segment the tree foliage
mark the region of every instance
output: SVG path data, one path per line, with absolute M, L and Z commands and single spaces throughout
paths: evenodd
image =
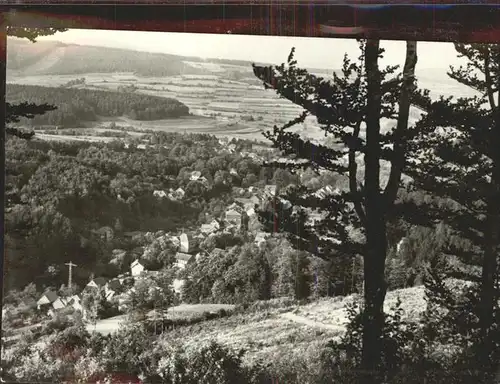
M 407 42 L 407 53 L 403 76 L 396 75 L 397 65 L 380 69 L 377 62 L 382 53 L 378 41 L 359 42 L 361 54 L 357 61 L 352 61 L 345 55 L 340 76 L 334 73 L 332 81 L 313 75 L 297 66 L 293 48 L 286 63 L 276 67 L 253 67 L 255 75 L 264 82 L 265 87 L 274 89 L 279 95 L 302 107 L 305 111 L 297 118 L 265 135 L 288 161 L 273 162 L 273 165 L 295 171 L 309 167 L 319 173 L 324 170 L 347 176 L 349 181 L 348 189 L 323 198 L 314 195 L 304 186 L 293 188 L 283 195 L 296 207 L 283 215 L 281 210 L 271 209 L 274 226 L 289 233 L 293 244 L 323 257 L 330 257 L 333 251 L 350 255 L 360 254 L 364 257 L 365 305 L 363 352 L 363 369 L 372 371 L 376 370 L 380 359 L 380 334 L 383 328 L 383 305 L 386 288 L 384 278 L 387 247 L 387 221 L 391 217 L 405 161 L 405 136 L 408 126 L 410 98 L 415 86 L 414 72 L 416 63 L 416 42 Z M 304 121 L 308 115 L 315 116 L 326 136 L 333 136 L 335 145 L 328 147 L 322 144 L 301 138 L 299 134 L 290 132 L 289 128 Z M 381 189 L 381 161 L 390 166 L 389 176 L 385 188 Z M 316 210 L 323 213 L 316 223 L 306 223 L 306 217 Z M 362 178 L 358 174 L 359 154 L 363 155 L 364 173 Z M 390 128 L 382 131 L 381 120 L 387 120 Z
M 426 111 L 426 115 L 417 123 L 410 146 L 413 158 L 406 171 L 414 180 L 409 188 L 425 190 L 433 196 L 432 200 L 415 208 L 410 201 L 406 205 L 406 219 L 411 222 L 418 221 L 431 226 L 440 221 L 446 225 L 453 236 L 462 238 L 467 246 L 459 248 L 452 242 L 443 243 L 445 252 L 458 256 L 462 264 L 481 266 L 480 290 L 472 289 L 469 293 L 470 299 L 462 303 L 462 312 L 471 311 L 481 319 L 477 324 L 470 323 L 467 332 L 473 332 L 480 329 L 479 339 L 483 342 L 483 363 L 491 362 L 489 354 L 494 347 L 491 343 L 493 329 L 498 327 L 498 318 L 494 315 L 498 310 L 498 302 L 500 295 L 498 288 L 498 253 L 500 241 L 500 206 L 498 202 L 500 194 L 500 159 L 497 148 L 500 143 L 500 128 L 498 86 L 500 75 L 500 52 L 497 45 L 476 44 L 470 45 L 454 44 L 458 55 L 467 59 L 467 65 L 457 68 L 451 67 L 448 76 L 477 92 L 475 96 L 455 99 L 451 97 L 432 101 L 427 92 L 423 92 L 415 100 L 415 104 Z M 478 276 L 464 273 L 463 269 L 451 268 L 449 275 L 463 277 L 477 281 Z M 434 292 L 430 300 L 441 300 L 444 294 L 433 284 Z M 450 300 L 443 301 L 450 310 L 454 305 L 450 295 Z M 418 208 L 421 214 L 415 214 Z

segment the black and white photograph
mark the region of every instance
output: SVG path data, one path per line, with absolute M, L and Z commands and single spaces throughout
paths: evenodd
M 500 290 L 499 277 L 500 221 L 500 47 L 496 44 L 131 31 L 69 29 L 26 32 L 7 28 L 4 263 L 2 315 L 1 381 L 11 383 L 278 384 L 377 384 L 500 383 Z

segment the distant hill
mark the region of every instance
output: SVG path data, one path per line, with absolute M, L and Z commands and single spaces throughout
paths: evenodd
M 24 76 L 41 75 L 68 75 L 90 73 L 101 73 L 132 72 L 139 76 L 146 76 L 157 77 L 183 75 L 204 75 L 223 72 L 230 73 L 240 73 L 240 77 L 252 74 L 251 61 L 219 59 L 207 59 L 169 54 L 145 52 L 114 48 L 69 44 L 53 41 L 41 41 L 34 44 L 30 42 L 13 38 L 8 38 L 7 70 L 12 75 Z M 313 72 L 322 73 L 331 73 L 331 70 L 312 69 Z M 270 63 L 257 63 L 261 65 L 270 65 Z

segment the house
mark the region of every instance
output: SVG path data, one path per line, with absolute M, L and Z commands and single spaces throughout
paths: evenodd
M 37 309 L 41 309 L 55 302 L 59 297 L 55 291 L 50 290 L 45 292 L 37 302 Z
M 167 196 L 167 193 L 165 191 L 161 190 L 156 190 L 153 192 L 153 196 L 160 198 L 163 198 Z
M 65 308 L 67 304 L 67 303 L 66 299 L 59 297 L 52 303 L 52 308 L 55 310 L 59 310 Z
M 144 267 L 139 261 L 137 258 L 131 265 L 130 267 L 132 276 L 138 276 L 143 272 L 145 268 Z
M 264 188 L 264 196 L 267 198 L 271 198 L 276 196 L 277 194 L 277 185 L 266 185 Z
M 243 205 L 245 211 L 247 211 L 255 207 L 256 204 L 254 199 L 248 198 L 236 198 L 235 200 L 239 203 Z M 257 200 L 258 202 L 258 199 Z
M 312 213 L 309 213 L 309 216 L 306 222 L 307 225 L 311 225 L 313 226 L 322 221 L 323 218 L 322 217 L 321 213 L 314 212 L 310 212 Z
M 317 197 L 320 198 L 324 198 L 331 195 L 339 193 L 339 190 L 334 188 L 330 186 L 326 186 L 322 188 L 321 188 L 313 194 Z
M 108 280 L 107 278 L 103 277 L 97 277 L 99 278 L 94 278 L 87 284 L 85 288 L 103 288 L 107 282 Z
M 202 233 L 209 234 L 215 232 L 216 230 L 213 225 L 209 224 L 202 224 L 200 230 Z
M 201 172 L 199 171 L 194 171 L 191 173 L 190 180 L 193 181 L 197 181 L 201 176 Z
M 254 242 L 259 246 L 267 241 L 265 240 L 270 237 L 270 234 L 265 232 L 258 232 L 256 235 Z
M 122 287 L 122 283 L 121 283 L 120 279 L 111 279 L 105 286 L 106 295 L 107 294 L 111 292 L 112 292 L 115 294 L 121 291 Z
M 81 304 L 81 300 L 79 296 L 77 295 L 72 295 L 74 296 L 70 296 L 67 300 L 67 305 L 73 307 L 73 309 L 82 312 L 83 310 L 83 308 Z
M 203 233 L 199 233 L 197 234 L 192 238 L 202 241 L 205 239 L 205 235 Z
M 228 212 L 230 210 L 234 210 L 238 211 L 238 212 L 242 210 L 240 203 L 237 201 L 236 201 L 229 206 L 227 208 Z
M 185 191 L 181 188 L 180 187 L 175 191 L 176 197 L 177 195 L 179 199 L 180 199 L 184 198 L 185 194 Z
M 199 261 L 204 257 L 208 255 L 206 251 L 200 251 L 202 252 L 198 252 L 195 256 L 195 261 L 197 262 Z
M 236 226 L 237 227 L 241 226 L 242 216 L 238 211 L 232 209 L 228 211 L 227 211 L 225 215 L 226 221 Z
M 220 225 L 218 221 L 214 219 L 208 224 L 203 224 L 201 227 L 201 232 L 204 233 L 208 234 L 213 233 L 220 229 Z
M 114 236 L 114 232 L 112 228 L 108 226 L 103 226 L 105 227 L 102 227 L 97 230 L 93 230 L 92 233 L 96 234 L 98 236 L 103 240 L 107 241 L 111 241 L 112 240 Z
M 261 199 L 258 196 L 254 195 L 248 199 L 255 205 L 253 206 L 258 205 L 261 203 Z
M 247 217 L 251 217 L 255 216 L 256 213 L 254 208 L 249 209 L 247 212 L 246 210 L 246 214 L 249 216 Z
M 218 141 L 221 146 L 226 146 L 228 144 L 229 140 L 227 137 L 222 137 L 224 138 L 219 138 Z
M 397 247 L 397 253 L 399 254 L 406 249 L 409 245 L 409 239 L 406 237 L 404 237 L 398 242 Z
M 236 169 L 235 168 L 231 168 L 230 170 L 230 174 L 233 175 L 238 176 L 238 173 Z
M 174 279 L 171 286 L 174 292 L 178 294 L 181 294 L 183 285 L 185 284 L 185 280 L 183 279 Z
M 234 153 L 236 150 L 236 145 L 234 144 L 230 144 L 227 146 L 227 150 L 232 153 Z
M 169 240 L 174 246 L 175 247 L 180 247 L 180 238 L 176 236 L 169 236 Z
M 185 195 L 185 191 L 181 188 L 180 187 L 176 190 L 170 189 L 168 195 L 167 195 L 169 199 L 174 201 L 181 200 L 183 199 Z
M 193 256 L 185 253 L 179 252 L 175 255 L 176 260 L 175 265 L 175 266 L 181 269 L 184 269 Z
M 144 144 L 138 144 L 137 147 L 137 149 L 145 150 L 146 149 L 146 145 Z
M 179 249 L 181 253 L 188 253 L 190 249 L 190 242 L 191 244 L 190 237 L 186 233 L 182 233 L 179 238 L 180 242 L 180 249 Z

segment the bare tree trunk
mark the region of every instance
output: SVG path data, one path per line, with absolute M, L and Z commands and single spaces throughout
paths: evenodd
M 366 251 L 364 263 L 364 279 L 365 283 L 364 298 L 365 303 L 363 313 L 363 333 L 362 342 L 363 346 L 360 378 L 362 383 L 376 383 L 381 381 L 378 371 L 380 365 L 382 348 L 381 339 L 384 323 L 383 305 L 386 292 L 385 275 L 385 261 L 387 248 L 385 210 L 385 206 L 382 202 L 380 187 L 380 164 L 381 150 L 380 139 L 381 79 L 378 64 L 379 40 L 368 40 L 366 46 L 365 62 L 367 74 L 368 89 L 367 102 L 366 131 L 365 180 L 366 196 L 365 200 L 366 216 Z

